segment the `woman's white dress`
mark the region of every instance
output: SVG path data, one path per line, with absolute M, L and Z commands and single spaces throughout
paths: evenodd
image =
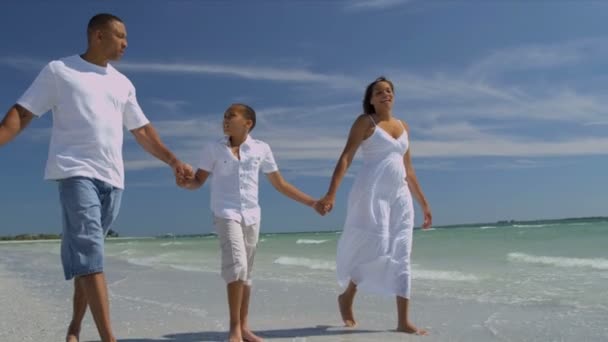
M 410 259 L 414 218 L 412 198 L 405 177 L 404 156 L 409 147 L 408 135 L 406 129 L 397 140 L 377 125 L 372 135 L 362 142 L 359 149 L 362 153 L 363 165 L 357 175 L 349 195 L 346 220 L 337 248 L 337 273 L 339 284 L 346 287 L 351 279 L 359 289 L 374 293 L 400 296 L 406 298 L 410 298 L 411 272 Z

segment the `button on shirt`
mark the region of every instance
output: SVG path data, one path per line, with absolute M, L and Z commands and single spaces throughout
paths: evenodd
M 199 168 L 210 173 L 211 179 L 211 208 L 215 216 L 238 221 L 243 220 L 246 225 L 251 225 L 260 222 L 261 212 L 258 202 L 258 187 L 260 170 L 266 174 L 278 171 L 278 168 L 269 145 L 264 142 L 248 136 L 244 143 L 240 145 L 239 161 L 230 149 L 229 137 L 225 136 L 220 140 L 205 144 L 200 161 Z

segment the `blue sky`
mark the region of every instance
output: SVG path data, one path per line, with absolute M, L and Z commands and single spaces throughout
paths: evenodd
M 285 178 L 316 198 L 324 194 L 353 120 L 361 111 L 360 104 L 366 84 L 381 74 L 393 79 L 396 89 L 395 115 L 410 124 L 413 162 L 422 186 L 432 206 L 436 225 L 520 219 L 607 215 L 608 134 L 608 29 L 605 24 L 608 5 L 598 2 L 453 1 L 443 2 L 384 0 L 356 1 L 310 1 L 235 2 L 155 1 L 9 2 L 3 6 L 0 24 L 0 104 L 7 110 L 25 90 L 48 60 L 84 52 L 87 19 L 99 12 L 110 12 L 123 18 L 127 25 L 129 45 L 123 61 L 114 65 L 135 83 L 140 103 L 167 145 L 186 161 L 196 165 L 201 142 L 220 135 L 222 113 L 231 102 L 246 102 L 258 111 L 258 123 L 252 135 L 269 143 Z M 208 186 L 194 193 L 174 187 L 170 170 L 144 153 L 129 134 L 125 139 L 126 186 L 121 213 L 113 228 L 123 235 L 141 236 L 168 233 L 206 233 L 212 231 Z M 52 117 L 47 115 L 33 122 L 23 134 L 0 150 L 0 235 L 61 231 L 61 224 L 56 184 L 42 180 Z M 340 190 L 334 211 L 325 218 L 275 192 L 265 178 L 261 178 L 262 232 L 326 230 L 340 229 L 344 219 L 346 198 L 358 166 L 355 161 Z

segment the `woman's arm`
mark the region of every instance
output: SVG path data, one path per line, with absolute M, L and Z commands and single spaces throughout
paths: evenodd
M 404 157 L 404 164 L 406 171 L 407 175 L 405 180 L 407 183 L 410 191 L 423 210 L 424 216 L 423 228 L 429 228 L 432 224 L 432 215 L 430 207 L 426 199 L 416 176 L 415 170 L 412 163 L 411 158 L 410 150 L 409 148 Z M 405 128 L 408 132 L 409 137 L 409 127 L 403 122 Z

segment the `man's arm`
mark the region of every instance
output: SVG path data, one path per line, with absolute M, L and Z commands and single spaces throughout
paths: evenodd
M 8 111 L 3 119 L 0 123 L 0 146 L 4 145 L 13 139 L 30 123 L 34 116 L 34 114 L 29 111 L 21 106 L 15 103 Z
M 146 151 L 167 164 L 172 168 L 176 176 L 190 178 L 194 177 L 194 172 L 191 166 L 180 161 L 164 144 L 152 124 L 149 123 L 141 127 L 131 130 L 131 132 L 135 137 L 136 140 L 142 147 Z

